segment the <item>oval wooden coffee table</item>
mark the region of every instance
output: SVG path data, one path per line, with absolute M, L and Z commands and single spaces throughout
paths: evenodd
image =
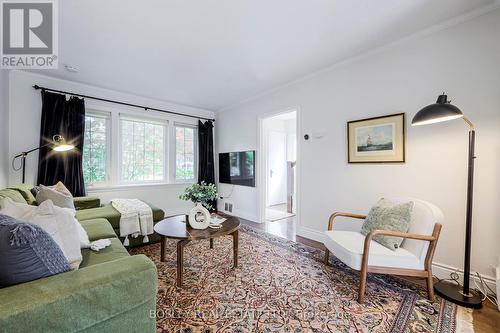
M 226 220 L 222 223 L 222 227 L 218 229 L 209 228 L 202 230 L 193 229 L 179 217 L 174 216 L 165 219 L 157 223 L 154 227 L 154 231 L 161 236 L 161 261 L 165 262 L 165 242 L 167 238 L 175 239 L 179 240 L 177 244 L 177 279 L 176 281 L 177 287 L 182 287 L 183 263 L 183 254 L 184 246 L 191 242 L 191 241 L 198 240 L 210 239 L 210 248 L 213 248 L 213 240 L 216 238 L 227 235 L 232 235 L 233 239 L 233 267 L 238 268 L 238 242 L 240 222 L 237 217 L 229 216 L 225 216 Z

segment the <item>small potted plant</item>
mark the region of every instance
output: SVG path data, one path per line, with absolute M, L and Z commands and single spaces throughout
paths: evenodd
M 196 204 L 200 204 L 208 210 L 213 211 L 217 208 L 212 206 L 212 201 L 218 197 L 217 189 L 215 184 L 207 184 L 203 181 L 200 183 L 195 183 L 185 189 L 184 193 L 179 196 L 179 199 L 187 201 L 191 201 Z

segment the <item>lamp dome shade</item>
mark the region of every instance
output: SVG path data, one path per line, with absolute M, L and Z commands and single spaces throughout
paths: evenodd
M 464 116 L 461 110 L 457 107 L 451 104 L 447 100 L 447 95 L 444 94 L 439 96 L 436 103 L 426 106 L 416 113 L 412 120 L 412 126 L 423 125 L 446 121 L 463 117 Z
M 58 152 L 63 152 L 72 150 L 76 147 L 74 145 L 66 144 L 59 144 L 61 145 L 57 145 L 52 149 Z
M 59 135 L 54 135 L 53 139 L 54 145 L 53 150 L 59 152 L 63 152 L 72 150 L 76 147 L 74 145 L 66 143 L 66 142 L 63 136 Z

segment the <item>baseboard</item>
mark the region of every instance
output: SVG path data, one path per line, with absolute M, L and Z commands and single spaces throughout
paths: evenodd
M 314 229 L 308 227 L 300 226 L 297 230 L 297 235 L 306 238 L 319 242 L 323 243 L 324 241 L 324 236 L 323 232 L 320 232 Z
M 435 262 L 433 264 L 433 274 L 440 279 L 449 279 L 451 273 L 456 272 L 458 273 L 460 282 L 461 284 L 463 281 L 463 272 L 461 269 L 444 264 Z M 324 237 L 323 233 L 308 227 L 300 227 L 297 231 L 297 235 L 306 238 L 317 241 L 323 243 Z M 483 280 L 492 290 L 496 290 L 496 279 L 492 276 L 481 274 Z M 471 288 L 477 289 L 475 282 L 480 286 L 480 279 L 474 274 L 471 273 Z

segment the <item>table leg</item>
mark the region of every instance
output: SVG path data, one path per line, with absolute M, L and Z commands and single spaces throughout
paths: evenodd
M 214 243 L 213 238 L 210 238 L 210 249 L 213 249 L 213 245 Z
M 164 262 L 165 260 L 165 244 L 166 238 L 163 236 L 161 236 L 161 262 Z
M 181 288 L 182 286 L 183 265 L 183 253 L 184 247 L 188 242 L 189 244 L 189 240 L 182 240 L 177 243 L 177 279 L 176 281 L 177 287 Z
M 234 261 L 233 268 L 238 268 L 238 249 L 239 243 L 238 245 L 239 235 L 239 231 L 237 230 L 232 233 L 233 239 L 233 259 Z

